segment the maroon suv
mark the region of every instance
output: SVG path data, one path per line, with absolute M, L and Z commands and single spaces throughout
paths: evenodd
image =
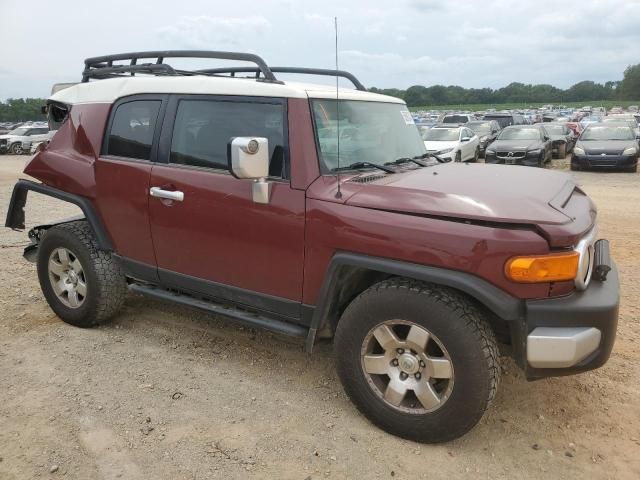
M 529 379 L 578 373 L 604 365 L 613 347 L 618 313 L 618 276 L 605 240 L 597 240 L 596 207 L 566 174 L 522 167 L 446 163 L 428 154 L 404 101 L 370 93 L 348 72 L 268 66 L 260 57 L 243 53 L 172 51 L 113 55 L 86 60 L 82 82 L 53 94 L 46 107 L 55 136 L 29 163 L 24 171 L 41 183 L 21 179 L 15 186 L 5 225 L 24 230 L 24 208 L 29 190 L 79 205 L 84 217 L 33 227 L 25 257 L 35 260 L 43 293 L 54 312 L 67 323 L 85 328 L 105 321 L 119 312 L 128 290 L 219 314 L 244 323 L 303 338 L 309 353 L 317 339 L 334 339 L 339 376 L 349 397 L 372 422 L 395 435 L 424 442 L 446 441 L 464 434 L 478 422 L 496 393 L 499 378 L 498 345 L 504 345 Z M 186 71 L 174 69 L 166 60 L 178 56 L 252 61 L 257 66 Z M 338 75 L 351 80 L 356 89 L 281 82 L 275 73 Z

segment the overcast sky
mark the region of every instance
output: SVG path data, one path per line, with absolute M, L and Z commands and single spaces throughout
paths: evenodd
M 528 83 L 549 83 L 564 89 L 581 80 L 605 81 L 621 79 L 626 65 L 640 62 L 640 0 L 481 0 L 467 1 L 423 0 L 391 0 L 384 2 L 372 0 L 232 0 L 104 0 L 0 0 L 0 100 L 12 97 L 47 97 L 53 83 L 79 80 L 84 58 L 103 54 L 156 49 L 198 49 L 248 51 L 260 54 L 269 64 L 334 68 L 333 16 L 337 16 L 339 23 L 339 60 L 341 68 L 352 71 L 367 86 L 406 88 L 412 85 L 454 84 L 466 87 L 501 87 L 513 81 Z

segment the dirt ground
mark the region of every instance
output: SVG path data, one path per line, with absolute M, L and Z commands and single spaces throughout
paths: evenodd
M 4 286 L 0 300 L 0 479 L 62 478 L 75 479 L 186 479 L 231 478 L 318 479 L 322 478 L 479 479 L 640 479 L 640 321 L 638 255 L 640 251 L 640 174 L 579 172 L 574 176 L 598 204 L 601 235 L 609 239 L 622 277 L 622 302 L 617 341 L 610 362 L 599 370 L 581 375 L 527 383 L 512 361 L 502 359 L 504 373 L 496 401 L 476 428 L 460 440 L 437 446 L 422 445 L 392 437 L 369 424 L 346 399 L 335 373 L 332 345 L 322 345 L 308 358 L 300 343 L 262 331 L 248 329 L 210 315 L 130 295 L 123 312 L 110 324 L 87 331 L 66 325 L 55 317 L 41 295 L 34 266 L 21 257 L 27 234 L 0 228 L 0 283 Z M 34 194 L 28 204 L 27 219 L 29 226 L 74 214 L 73 208 Z M 6 212 L 12 186 L 29 157 L 0 156 L 0 211 Z M 553 168 L 568 170 L 568 162 L 555 160 Z

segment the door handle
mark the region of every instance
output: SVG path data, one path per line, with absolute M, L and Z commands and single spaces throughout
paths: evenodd
M 181 191 L 174 191 L 164 190 L 159 187 L 151 187 L 149 192 L 152 197 L 160 198 L 165 199 L 182 202 L 184 199 L 184 193 Z

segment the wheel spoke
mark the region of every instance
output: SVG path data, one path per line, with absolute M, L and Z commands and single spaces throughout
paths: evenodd
M 62 295 L 66 290 L 66 285 L 64 281 L 64 280 L 61 279 L 57 281 L 52 281 L 51 284 L 55 292 L 58 296 Z
M 364 367 L 366 372 L 370 374 L 376 374 L 380 375 L 388 373 L 389 365 L 389 360 L 383 355 L 377 355 L 369 354 L 364 356 Z
M 64 272 L 64 268 L 63 265 L 57 262 L 52 258 L 51 258 L 48 265 L 49 271 L 59 278 L 61 277 Z
M 59 248 L 57 251 L 57 255 L 60 261 L 60 263 L 64 266 L 68 266 L 70 262 L 70 261 L 67 250 L 63 248 Z
M 424 329 L 414 325 L 410 329 L 406 339 L 406 342 L 412 346 L 413 346 L 416 351 L 421 353 L 426 350 L 426 346 L 429 340 L 429 332 Z
M 82 266 L 77 258 L 76 258 L 69 264 L 78 275 L 83 271 Z
M 424 382 L 420 382 L 416 388 L 414 388 L 414 392 L 416 396 L 422 405 L 425 409 L 430 410 L 436 407 L 440 404 L 440 399 L 437 394 L 433 389 L 430 383 L 426 381 L 422 381 Z
M 451 362 L 444 358 L 429 358 L 428 363 L 432 378 L 441 379 L 448 379 L 452 378 L 452 369 Z
M 407 391 L 407 387 L 401 380 L 397 379 L 391 379 L 389 383 L 386 388 L 384 395 L 385 400 L 392 404 L 392 405 L 399 406 L 403 400 L 405 396 Z
M 69 303 L 72 307 L 76 307 L 80 304 L 76 290 L 72 289 L 68 289 L 68 299 Z
M 386 350 L 392 349 L 399 345 L 399 340 L 393 331 L 389 326 L 383 324 L 376 328 L 373 333 L 374 336 L 379 343 L 382 348 Z
M 78 282 L 76 286 L 76 290 L 78 294 L 84 298 L 85 296 L 86 298 L 86 289 L 87 291 L 86 283 L 80 280 L 78 280 Z

